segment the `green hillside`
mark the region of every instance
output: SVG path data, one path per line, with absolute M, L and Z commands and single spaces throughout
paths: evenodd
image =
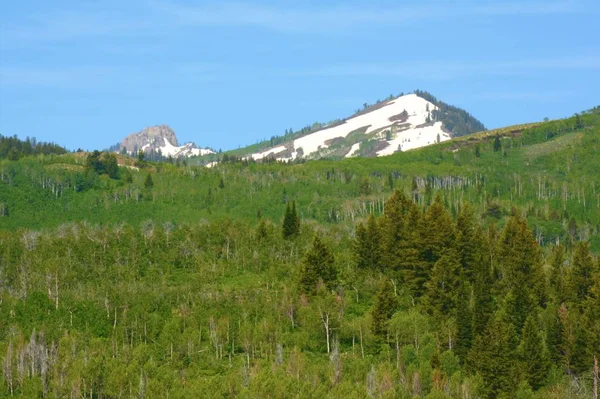
M 148 162 L 127 157 L 79 153 L 23 156 L 0 160 L 0 355 L 2 362 L 0 397 L 181 398 L 197 397 L 350 398 L 589 398 L 593 389 L 593 358 L 600 353 L 600 238 L 600 109 L 570 118 L 488 131 L 421 149 L 379 158 L 315 161 L 298 164 L 227 162 L 212 168 Z

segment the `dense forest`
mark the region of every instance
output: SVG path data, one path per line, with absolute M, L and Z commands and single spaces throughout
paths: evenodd
M 0 135 L 0 159 L 4 158 L 15 161 L 22 157 L 27 156 L 45 154 L 45 155 L 54 154 L 66 154 L 68 151 L 64 148 L 54 143 L 39 142 L 34 138 L 26 138 L 24 141 L 15 136 L 11 137 L 7 137 Z
M 171 398 L 208 397 L 591 398 L 594 387 L 594 358 L 600 355 L 600 182 L 597 178 L 600 146 L 600 114 L 597 109 L 563 120 L 497 130 L 383 158 L 309 162 L 299 165 L 229 162 L 211 169 L 150 161 L 103 153 L 44 154 L 0 161 L 0 397 Z
M 511 215 L 502 231 L 493 224 L 484 227 L 468 204 L 463 205 L 454 221 L 439 195 L 424 209 L 399 190 L 386 201 L 384 214 L 357 224 L 355 231 L 300 222 L 293 207 L 289 207 L 282 227 L 262 218 L 256 227 L 235 221 L 181 225 L 146 222 L 137 228 L 124 223 L 110 228 L 77 222 L 42 232 L 26 230 L 1 233 L 2 299 L 0 336 L 5 394 L 29 397 L 199 397 L 269 396 L 276 397 L 479 397 L 591 397 L 593 360 L 600 347 L 600 274 L 598 262 L 584 242 L 554 246 L 543 252 L 520 212 Z

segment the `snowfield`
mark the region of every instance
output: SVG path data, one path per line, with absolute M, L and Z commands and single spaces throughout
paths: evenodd
M 337 138 L 345 138 L 352 132 L 362 128 L 366 128 L 365 135 L 380 130 L 374 138 L 389 143 L 385 148 L 377 152 L 377 156 L 389 155 L 400 150 L 404 151 L 436 143 L 439 135 L 439 141 L 445 141 L 451 138 L 449 134 L 443 131 L 441 122 L 430 123 L 425 126 L 427 118 L 433 110 L 438 109 L 434 104 L 414 94 L 408 94 L 389 101 L 381 107 L 365 114 L 348 119 L 343 124 L 329 128 L 326 128 L 299 138 L 293 141 L 293 151 L 290 157 L 276 157 L 280 160 L 294 160 L 298 154 L 298 149 L 302 148 L 304 157 L 309 157 L 320 150 L 328 148 L 327 141 Z M 249 155 L 253 160 L 259 160 L 271 154 L 276 155 L 287 147 L 279 146 L 262 152 Z M 345 157 L 353 157 L 360 146 L 360 141 L 364 140 L 365 136 L 357 138 L 358 142 L 352 144 L 351 148 Z M 409 114 L 405 122 L 390 120 L 393 116 L 397 117 L 405 111 Z M 386 141 L 386 133 L 389 129 L 390 139 Z

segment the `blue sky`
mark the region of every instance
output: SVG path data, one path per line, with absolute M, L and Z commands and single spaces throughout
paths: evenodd
M 182 142 L 193 141 L 202 146 L 230 149 L 310 124 L 347 116 L 365 103 L 391 95 L 423 88 L 448 103 L 465 108 L 490 128 L 542 119 L 563 117 L 600 104 L 600 28 L 600 4 L 597 0 L 469 1 L 227 1 L 141 0 L 116 1 L 68 0 L 36 1 L 0 1 L 0 135 L 35 136 L 38 140 L 53 141 L 71 148 L 104 148 L 145 127 L 157 124 L 170 124 Z

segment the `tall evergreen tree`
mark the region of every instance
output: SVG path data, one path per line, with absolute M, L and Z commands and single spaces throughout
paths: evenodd
M 543 304 L 546 298 L 545 287 L 545 278 L 542 268 L 542 260 L 539 246 L 525 220 L 518 216 L 512 216 L 504 229 L 500 240 L 499 257 L 500 267 L 502 278 L 502 286 L 505 294 L 511 293 L 512 297 L 505 301 L 505 308 L 509 313 L 508 317 L 516 323 L 517 333 L 519 333 L 524 324 L 527 315 L 534 313 L 537 306 Z
M 152 178 L 150 174 L 147 174 L 147 175 L 144 182 L 144 187 L 149 190 L 150 190 L 154 187 L 154 183 Z
M 472 281 L 473 268 L 477 255 L 477 251 L 481 250 L 480 238 L 482 235 L 476 225 L 473 209 L 470 204 L 466 203 L 461 208 L 456 221 L 456 244 L 462 269 L 462 274 L 470 281 Z
M 568 294 L 568 299 L 577 306 L 581 306 L 589 294 L 593 284 L 594 262 L 589 250 L 589 243 L 585 243 L 581 242 L 576 245 L 571 267 L 568 276 L 567 286 Z
M 377 223 L 373 215 L 371 214 L 368 219 L 366 229 L 363 223 L 359 223 L 356 229 L 356 237 L 354 245 L 354 254 L 358 268 L 372 270 L 380 270 L 382 266 L 381 237 Z
M 565 255 L 564 246 L 560 245 L 555 245 L 552 250 L 552 255 L 550 263 L 551 266 L 549 287 L 552 298 L 555 304 L 562 304 L 566 299 L 566 276 L 564 264 L 565 260 Z
M 469 288 L 465 281 L 463 281 L 457 294 L 456 309 L 456 321 L 457 329 L 456 342 L 454 350 L 459 357 L 462 363 L 465 361 L 468 352 L 472 345 L 473 339 L 473 314 L 470 303 L 471 293 Z
M 435 264 L 432 270 L 430 279 L 425 285 L 426 291 L 423 300 L 423 304 L 426 311 L 437 319 L 445 318 L 453 315 L 456 307 L 456 299 L 460 285 L 460 266 L 457 253 L 453 250 L 449 250 L 446 254 L 443 255 Z
M 486 328 L 484 333 L 476 338 L 472 348 L 468 355 L 467 362 L 468 369 L 474 373 L 479 373 L 483 379 L 486 391 L 490 398 L 496 398 L 502 395 L 508 398 L 515 392 L 518 382 L 516 366 L 515 361 L 517 353 L 518 340 L 514 326 L 510 323 L 504 320 L 500 314 L 492 317 Z
M 383 336 L 386 334 L 387 330 L 388 322 L 396 310 L 398 305 L 398 301 L 395 295 L 394 289 L 392 284 L 388 278 L 383 279 L 376 297 L 375 305 L 371 313 L 372 315 L 372 325 L 373 331 L 376 335 Z
M 311 247 L 307 252 L 304 258 L 302 265 L 300 279 L 300 287 L 303 292 L 308 293 L 314 292 L 320 280 L 330 289 L 334 288 L 337 281 L 337 270 L 335 266 L 335 259 L 333 254 L 323 241 L 318 233 L 314 238 Z
M 533 389 L 537 390 L 545 384 L 550 366 L 547 349 L 534 315 L 529 315 L 526 321 L 522 332 L 520 345 L 518 349 L 518 353 L 521 366 L 522 376 Z
M 422 222 L 421 233 L 418 239 L 418 243 L 421 250 L 421 262 L 418 266 L 417 272 L 414 278 L 415 294 L 420 297 L 425 291 L 425 284 L 430 278 L 431 272 L 436 262 L 449 250 L 454 248 L 455 240 L 455 233 L 453 221 L 446 209 L 439 194 L 435 196 L 434 202 L 427 209 L 424 214 Z
M 293 201 L 291 207 L 289 202 L 287 202 L 286 207 L 282 228 L 282 234 L 284 239 L 288 239 L 292 238 L 296 236 L 300 233 L 300 220 L 298 215 L 296 209 L 295 201 Z

